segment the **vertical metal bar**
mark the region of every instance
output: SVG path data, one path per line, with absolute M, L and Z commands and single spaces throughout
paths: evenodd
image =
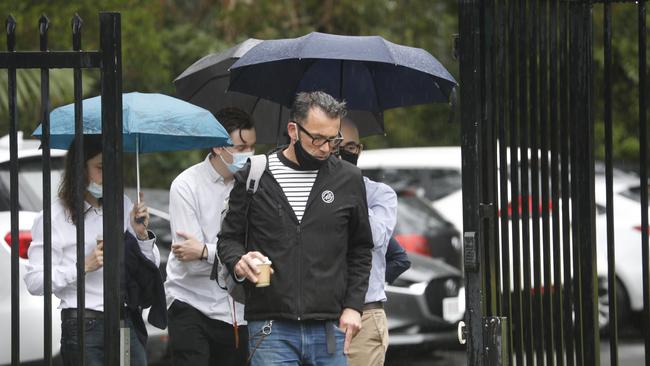
M 559 130 L 559 107 L 560 103 L 558 85 L 557 81 L 560 77 L 558 68 L 559 64 L 559 51 L 563 44 L 558 37 L 559 16 L 558 12 L 559 0 L 551 0 L 550 7 L 549 23 L 550 53 L 549 83 L 550 95 L 550 123 L 551 139 L 550 143 L 551 159 L 551 172 L 552 220 L 553 224 L 552 231 L 553 255 L 553 280 L 551 290 L 553 294 L 553 318 L 555 358 L 555 364 L 562 366 L 564 362 L 563 312 L 562 311 L 563 292 L 562 287 L 562 246 L 560 234 L 561 227 L 560 214 L 559 152 L 560 137 Z
M 17 135 L 18 129 L 17 112 L 16 69 L 15 66 L 8 69 L 8 97 L 9 119 L 10 151 L 10 207 L 11 229 L 11 312 L 11 358 L 13 366 L 19 365 L 20 361 L 20 354 L 19 281 L 19 223 L 18 176 L 19 172 L 18 155 L 18 146 Z M 15 38 L 16 22 L 11 14 L 7 19 L 6 23 L 7 41 L 7 49 L 10 53 L 15 51 Z
M 549 175 L 549 82 L 548 74 L 549 68 L 549 37 L 550 33 L 549 24 L 550 1 L 545 0 L 540 3 L 540 55 L 539 59 L 540 95 L 540 145 L 541 163 L 540 167 L 541 181 L 541 203 L 538 208 L 541 209 L 542 229 L 543 287 L 542 302 L 544 324 L 549 324 L 543 327 L 546 363 L 550 365 L 554 363 L 554 355 L 553 348 L 555 344 L 554 340 L 553 313 L 552 305 L 554 296 L 552 281 L 552 267 L 553 257 L 551 253 L 550 220 L 549 216 L 550 210 L 549 184 L 550 180 Z
M 608 283 L 609 321 L 610 365 L 618 365 L 618 321 L 617 317 L 618 313 L 617 305 L 615 263 L 615 247 L 613 201 L 613 166 L 612 162 L 613 156 L 613 145 L 612 125 L 613 121 L 612 102 L 612 80 L 611 76 L 612 62 L 612 29 L 611 0 L 605 0 L 604 7 L 604 113 L 606 184 L 606 203 L 607 239 Z
M 563 305 L 564 335 L 567 366 L 575 365 L 574 324 L 573 307 L 574 299 L 572 285 L 572 252 L 571 237 L 570 208 L 569 151 L 569 126 L 571 122 L 569 106 L 569 96 L 567 87 L 560 87 L 560 115 L 561 139 L 560 145 L 561 167 L 562 229 L 563 287 Z M 568 40 L 569 30 L 569 7 L 568 2 L 560 1 L 560 80 L 569 80 L 569 44 Z
M 496 4 L 496 31 L 496 64 L 504 67 L 497 67 L 497 77 L 499 84 L 497 91 L 497 115 L 499 150 L 499 165 L 500 233 L 502 286 L 501 315 L 507 317 L 512 325 L 512 307 L 511 296 L 512 290 L 510 265 L 511 267 L 509 236 L 508 198 L 507 155 L 506 120 L 506 91 L 508 86 L 506 77 L 511 74 L 511 63 L 506 63 L 505 55 L 507 43 L 507 36 L 505 23 L 506 11 L 506 0 L 499 0 Z M 507 349 L 512 351 L 512 332 L 508 332 L 503 342 L 507 343 Z M 512 364 L 512 352 L 508 352 L 507 357 L 508 363 Z
M 497 268 L 498 255 L 496 243 L 496 238 L 498 231 L 494 224 L 496 215 L 496 187 L 496 172 L 497 166 L 496 162 L 495 107 L 496 89 L 495 40 L 494 16 L 495 0 L 482 1 L 482 22 L 481 27 L 484 38 L 482 43 L 485 66 L 481 84 L 482 88 L 481 99 L 483 106 L 480 140 L 481 154 L 481 173 L 480 177 L 481 185 L 481 202 L 486 203 L 483 207 L 481 236 L 485 253 L 483 270 L 485 287 L 484 291 L 485 297 L 485 311 L 484 316 L 492 316 L 498 314 L 500 306 L 500 300 L 498 294 L 500 287 L 500 280 Z
M 583 362 L 582 315 L 582 277 L 580 235 L 579 227 L 581 224 L 582 216 L 578 214 L 581 188 L 578 184 L 577 173 L 579 169 L 577 156 L 578 146 L 577 119 L 585 118 L 581 114 L 582 110 L 578 111 L 577 104 L 584 103 L 579 86 L 581 79 L 582 65 L 579 58 L 584 46 L 580 35 L 582 31 L 579 20 L 580 12 L 577 2 L 573 3 L 569 2 L 569 47 L 570 51 L 569 66 L 570 70 L 569 91 L 571 110 L 569 160 L 570 158 L 570 182 L 571 208 L 573 277 L 572 278 L 574 294 L 573 302 L 575 318 L 574 335 L 576 346 L 576 365 L 583 366 Z M 585 163 L 581 160 L 580 165 Z
M 466 240 L 479 230 L 479 219 L 478 214 L 480 198 L 479 183 L 477 171 L 479 167 L 479 128 L 481 113 L 481 76 L 482 66 L 480 50 L 481 35 L 479 19 L 480 11 L 480 3 L 475 0 L 461 0 L 459 4 L 460 48 L 460 54 L 461 98 L 463 105 L 461 112 L 462 168 L 464 172 L 471 172 L 462 176 L 463 198 L 463 216 L 464 236 Z M 481 262 L 475 267 L 466 268 L 466 301 L 467 305 L 466 322 L 469 328 L 467 365 L 482 365 L 481 353 L 483 349 L 481 293 L 482 289 Z M 480 239 L 473 242 L 480 243 Z M 466 263 L 469 258 L 465 257 Z
M 530 233 L 529 192 L 528 133 L 529 115 L 528 82 L 530 75 L 528 74 L 529 56 L 527 47 L 529 42 L 529 32 L 526 26 L 533 22 L 530 16 L 530 9 L 534 0 L 520 0 L 519 19 L 520 24 L 519 35 L 519 111 L 520 136 L 519 148 L 511 152 L 511 164 L 519 165 L 519 171 L 521 182 L 521 195 L 515 198 L 519 203 L 519 207 L 521 211 L 522 241 L 522 253 L 523 289 L 524 347 L 527 364 L 534 364 L 534 343 L 532 314 L 531 275 Z M 520 159 L 517 163 L 516 154 L 520 155 Z
M 572 84 L 575 80 L 575 95 L 577 103 L 573 103 L 575 140 L 575 161 L 580 162 L 571 167 L 575 174 L 575 196 L 576 208 L 573 217 L 577 241 L 575 245 L 578 255 L 574 257 L 580 267 L 574 274 L 574 278 L 578 279 L 579 303 L 579 312 L 577 317 L 580 325 L 578 341 L 582 343 L 581 358 L 585 365 L 600 365 L 600 348 L 597 291 L 597 258 L 596 254 L 594 172 L 592 102 L 591 82 L 592 70 L 592 34 L 591 1 L 573 4 L 575 13 L 572 31 L 572 49 L 576 51 L 574 59 L 576 68 L 572 75 Z
M 116 365 L 120 363 L 120 313 L 123 303 L 121 295 L 121 278 L 120 263 L 124 255 L 123 240 L 123 225 L 124 210 L 123 206 L 122 139 L 122 100 L 121 67 L 121 18 L 119 13 L 101 12 L 100 17 L 100 50 L 102 54 L 101 84 L 102 94 L 103 175 L 111 178 L 103 181 L 104 192 L 103 209 L 104 241 L 113 244 L 105 246 L 104 277 L 104 302 L 105 330 L 104 339 L 105 365 Z
M 74 69 L 74 79 L 75 147 L 76 154 L 75 159 L 75 204 L 76 226 L 76 247 L 77 269 L 77 319 L 83 319 L 83 312 L 85 308 L 85 270 L 84 266 L 85 260 L 85 196 L 86 187 L 84 149 L 83 112 L 82 96 L 81 69 Z M 76 13 L 72 20 L 72 36 L 73 50 L 77 51 L 81 51 L 81 34 L 82 20 Z M 80 362 L 85 365 L 85 327 L 83 321 L 77 321 L 78 352 Z
M 50 150 L 50 128 L 49 111 L 50 107 L 49 94 L 49 69 L 41 68 L 41 116 L 42 126 L 41 147 L 42 151 L 43 209 L 44 271 L 44 359 L 46 365 L 52 365 L 52 274 L 51 245 L 51 177 Z M 47 33 L 49 26 L 49 19 L 43 14 L 39 20 L 40 52 L 48 52 L 48 45 Z
M 525 207 L 527 207 L 532 218 L 532 254 L 529 258 L 529 263 L 532 259 L 533 288 L 530 294 L 535 296 L 532 300 L 532 306 L 533 339 L 534 353 L 537 364 L 542 364 L 544 357 L 544 319 L 542 309 L 542 301 L 541 260 L 539 196 L 539 150 L 538 146 L 539 126 L 539 111 L 545 107 L 539 103 L 538 76 L 540 71 L 538 67 L 538 49 L 540 40 L 539 31 L 540 22 L 539 1 L 532 1 L 529 6 L 530 27 L 531 31 L 529 45 L 529 100 L 530 122 L 529 135 L 530 147 L 526 152 L 530 151 L 530 195 L 523 199 Z
M 641 221 L 643 285 L 643 293 L 644 305 L 642 318 L 644 326 L 645 350 L 645 361 L 646 365 L 650 364 L 650 262 L 650 258 L 648 216 L 648 164 L 647 123 L 647 94 L 646 96 L 647 78 L 646 39 L 647 35 L 646 20 L 646 0 L 640 0 L 638 4 L 638 38 L 639 60 L 639 138 L 640 154 L 639 158 L 640 162 Z
M 518 7 L 522 4 L 517 0 L 509 0 L 509 21 L 508 25 L 509 45 L 509 63 L 510 67 L 509 84 L 509 110 L 510 128 L 509 132 L 510 178 L 510 209 L 505 213 L 511 216 L 512 247 L 513 279 L 513 291 L 514 299 L 512 300 L 513 314 L 512 326 L 517 364 L 524 364 L 524 331 L 522 297 L 521 260 L 519 205 L 519 180 L 517 154 L 518 146 L 517 142 L 518 130 L 517 126 L 518 114 L 517 102 L 519 93 L 518 86 L 518 79 L 522 77 L 520 73 L 518 45 L 517 35 L 520 29 L 519 23 L 516 21 L 518 17 Z

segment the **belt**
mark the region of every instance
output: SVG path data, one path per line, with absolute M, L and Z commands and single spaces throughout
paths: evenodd
M 104 319 L 104 312 L 88 309 L 83 309 L 83 317 L 86 319 Z M 68 308 L 61 311 L 61 316 L 62 320 L 77 319 L 78 317 L 77 308 Z
M 376 302 L 372 302 L 364 304 L 363 309 L 363 311 L 379 309 L 383 309 L 384 307 L 384 303 L 381 301 L 374 301 Z

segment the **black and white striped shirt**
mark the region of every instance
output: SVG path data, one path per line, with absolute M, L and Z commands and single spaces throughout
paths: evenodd
M 281 161 L 278 157 L 281 152 L 269 155 L 269 168 L 272 174 L 281 187 L 287 198 L 299 222 L 300 222 L 303 216 L 309 195 L 318 173 L 318 170 L 302 171 L 293 169 Z

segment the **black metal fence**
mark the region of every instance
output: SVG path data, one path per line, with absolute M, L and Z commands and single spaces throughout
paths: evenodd
M 78 191 L 76 196 L 77 232 L 77 283 L 78 319 L 83 318 L 85 284 L 84 277 L 84 234 L 83 217 L 84 207 L 83 188 L 86 184 L 82 173 L 83 165 L 82 92 L 82 69 L 99 69 L 101 73 L 102 120 L 103 142 L 103 175 L 112 179 L 104 179 L 103 220 L 105 241 L 117 244 L 105 246 L 104 261 L 105 365 L 120 365 L 120 310 L 121 306 L 119 258 L 123 257 L 123 246 L 119 245 L 123 240 L 122 114 L 121 35 L 121 19 L 119 13 L 100 13 L 100 51 L 82 51 L 81 40 L 82 20 L 78 15 L 72 18 L 72 51 L 49 51 L 48 44 L 49 19 L 43 15 L 38 22 L 38 30 L 40 34 L 40 51 L 16 51 L 16 20 L 10 16 L 6 20 L 7 42 L 7 52 L 0 52 L 0 68 L 8 71 L 8 89 L 10 149 L 11 260 L 11 353 L 12 365 L 20 365 L 20 332 L 34 330 L 21 328 L 19 321 L 20 306 L 19 267 L 24 265 L 19 258 L 19 208 L 18 179 L 19 175 L 18 140 L 19 118 L 18 114 L 16 72 L 21 69 L 41 69 L 42 161 L 43 165 L 44 297 L 44 358 L 47 365 L 52 365 L 52 248 L 51 225 L 50 132 L 49 116 L 50 110 L 49 69 L 56 68 L 74 69 L 75 118 L 77 158 L 75 165 Z M 77 322 L 81 355 L 84 347 L 84 322 Z
M 595 0 L 459 0 L 460 33 L 459 50 L 461 79 L 465 264 L 466 271 L 468 364 L 567 365 L 599 365 L 603 314 L 607 314 L 611 365 L 618 363 L 616 246 L 632 244 L 615 243 L 612 152 L 613 148 L 612 126 L 615 122 L 612 112 L 612 7 L 635 7 L 639 16 L 632 21 L 638 23 L 638 107 L 640 222 L 641 255 L 634 259 L 642 268 L 643 309 L 639 317 L 645 344 L 645 363 L 650 365 L 650 286 L 648 234 L 647 118 L 646 1 L 601 1 L 595 13 Z M 595 196 L 595 103 L 604 104 L 605 158 L 605 214 L 598 214 Z M 600 79 L 593 66 L 594 20 L 597 16 L 603 19 L 604 70 L 602 75 L 603 85 L 594 85 Z M 607 271 L 597 266 L 597 243 L 606 239 Z M 605 239 L 596 236 L 596 217 L 606 229 Z M 503 328 L 504 332 L 492 331 L 495 324 Z M 594 95 L 594 90 L 601 90 L 604 97 Z

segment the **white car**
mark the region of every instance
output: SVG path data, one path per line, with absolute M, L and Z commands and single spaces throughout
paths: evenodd
M 39 140 L 25 140 L 20 132 L 18 137 L 19 175 L 19 240 L 20 244 L 19 275 L 18 284 L 19 288 L 20 324 L 20 363 L 41 361 L 44 357 L 44 296 L 32 296 L 27 290 L 23 278 L 27 261 L 27 250 L 31 242 L 31 228 L 35 217 L 42 208 L 42 160 Z M 10 175 L 9 137 L 0 137 L 0 275 L 4 280 L 0 282 L 0 324 L 4 324 L 0 329 L 0 365 L 11 364 L 11 256 Z M 62 178 L 65 150 L 51 150 L 51 174 L 52 200 L 56 199 L 59 184 Z M 158 329 L 146 323 L 149 336 L 147 347 L 149 361 L 154 361 L 163 356 L 157 346 L 162 340 L 166 342 L 166 332 Z M 53 294 L 52 299 L 52 353 L 55 358 L 60 354 L 60 318 L 59 301 Z M 146 320 L 147 313 L 143 316 Z
M 363 151 L 357 164 L 369 178 L 400 187 L 408 186 L 417 187 L 420 193 L 432 202 L 433 207 L 437 209 L 446 220 L 452 223 L 462 232 L 463 213 L 462 215 L 461 147 L 444 147 L 395 148 Z M 615 169 L 613 176 L 616 258 L 617 291 L 620 315 L 623 321 L 629 320 L 629 313 L 643 310 L 641 236 L 639 193 L 639 177 Z M 604 167 L 602 163 L 596 163 L 595 198 L 597 209 L 596 225 L 597 235 L 598 271 L 600 290 L 599 302 L 603 305 L 608 305 L 606 288 L 607 264 L 606 218 L 605 211 L 606 204 Z M 600 324 L 602 329 L 606 329 L 609 323 L 608 306 L 600 306 Z
M 19 226 L 20 258 L 18 283 L 19 287 L 20 323 L 20 362 L 43 360 L 44 330 L 44 297 L 34 296 L 27 291 L 24 281 L 27 248 L 31 242 L 31 229 L 34 218 L 42 208 L 42 161 L 39 140 L 24 140 L 21 133 L 18 137 L 19 147 L 18 151 L 19 161 Z M 0 282 L 0 324 L 4 325 L 0 330 L 0 365 L 11 364 L 11 268 L 10 249 L 11 235 L 10 202 L 10 168 L 9 139 L 6 135 L 0 141 L 0 276 L 6 280 Z M 52 319 L 52 351 L 55 356 L 60 352 L 60 312 L 57 308 L 59 302 L 53 296 Z M 64 151 L 52 150 L 52 194 L 56 196 L 56 189 L 62 173 Z

